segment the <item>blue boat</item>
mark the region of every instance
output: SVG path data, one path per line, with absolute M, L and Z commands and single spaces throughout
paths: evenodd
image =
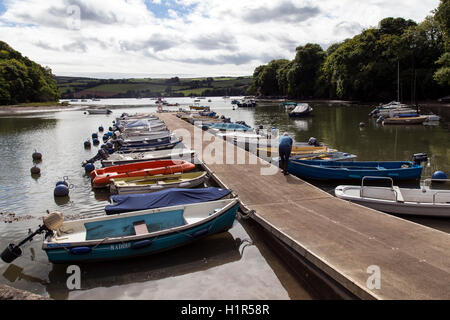
M 196 240 L 227 230 L 232 227 L 240 205 L 238 199 L 225 199 L 217 201 L 198 203 L 139 211 L 64 222 L 58 230 L 44 240 L 43 249 L 46 253 L 50 262 L 55 263 L 71 263 L 101 261 L 129 258 L 151 254 L 171 249 L 188 244 Z
M 153 209 L 164 207 L 197 203 L 215 201 L 222 199 L 231 194 L 231 190 L 212 187 L 207 188 L 192 189 L 180 188 L 176 188 L 158 191 L 153 193 L 123 195 L 111 196 L 110 200 L 112 204 L 105 207 L 105 211 L 107 215 L 117 214 L 129 212 Z
M 290 160 L 288 167 L 288 172 L 301 178 L 305 178 L 321 180 L 361 180 L 364 176 L 385 177 L 389 177 L 395 180 L 411 180 L 420 179 L 422 171 L 422 166 L 414 162 L 404 161 L 380 162 L 367 162 L 357 161 L 353 162 L 331 161 L 303 160 Z

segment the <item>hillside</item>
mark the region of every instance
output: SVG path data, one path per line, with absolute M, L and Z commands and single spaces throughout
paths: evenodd
M 235 95 L 244 95 L 251 81 L 251 77 L 245 77 L 187 78 L 181 79 L 177 77 L 166 79 L 153 79 L 149 78 L 139 79 L 100 79 L 69 77 L 61 77 L 57 76 L 53 78 L 56 80 L 62 98 L 65 99 L 77 98 L 75 99 L 94 98 L 126 98 L 172 96 L 182 97 L 185 96 L 212 96 Z
M 55 82 L 52 78 L 52 73 L 49 68 L 45 68 L 25 57 L 19 52 L 11 48 L 7 43 L 0 41 L 0 105 L 6 105 L 35 102 L 44 102 L 57 101 L 59 98 L 59 93 Z

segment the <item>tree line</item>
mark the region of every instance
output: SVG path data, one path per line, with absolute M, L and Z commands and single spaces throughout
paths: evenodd
M 52 73 L 49 68 L 45 68 L 25 57 L 10 47 L 7 43 L 0 41 L 0 105 L 7 105 L 31 102 L 49 102 L 58 101 L 59 97 L 59 92 L 56 83 L 52 78 Z
M 280 59 L 272 61 L 255 69 L 252 82 L 246 93 L 262 96 L 279 96 L 303 99 L 323 98 L 328 99 L 342 99 L 366 101 L 377 101 L 396 100 L 398 92 L 401 101 L 412 101 L 416 99 L 433 99 L 449 94 L 450 76 L 450 53 L 449 34 L 450 0 L 441 0 L 439 7 L 420 24 L 401 18 L 386 18 L 380 21 L 377 27 L 366 29 L 354 37 L 332 45 L 325 52 L 320 45 L 310 43 L 296 48 L 296 54 L 293 60 Z

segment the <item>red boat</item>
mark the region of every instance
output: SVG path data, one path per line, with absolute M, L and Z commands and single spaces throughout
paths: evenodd
M 110 179 L 116 178 L 137 177 L 143 176 L 164 175 L 182 172 L 187 172 L 194 169 L 195 165 L 189 162 L 180 160 L 159 160 L 157 161 L 151 161 L 138 163 L 134 163 L 98 169 L 91 172 L 91 180 L 92 178 L 94 188 L 101 188 L 106 187 L 110 184 Z

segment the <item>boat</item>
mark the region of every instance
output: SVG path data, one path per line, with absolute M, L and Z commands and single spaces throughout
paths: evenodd
M 352 162 L 340 161 L 300 160 L 296 159 L 290 159 L 288 167 L 288 172 L 302 178 L 307 178 L 321 180 L 360 180 L 366 176 L 389 177 L 395 180 L 419 180 L 422 172 L 422 166 L 416 162 L 404 161 L 379 162 L 375 161 L 356 161 Z
M 432 189 L 428 186 L 423 186 L 419 189 L 403 188 L 394 185 L 392 179 L 388 179 L 392 182 L 390 187 L 376 187 L 364 185 L 364 180 L 374 178 L 372 177 L 365 177 L 361 186 L 349 186 L 345 185 L 339 186 L 335 189 L 335 193 L 336 197 L 356 203 L 381 211 L 394 214 L 422 216 L 439 217 L 450 217 L 450 190 Z
M 423 124 L 429 118 L 426 116 L 417 116 L 413 117 L 399 117 L 387 118 L 382 121 L 383 125 L 406 125 L 419 124 Z
M 306 144 L 300 144 L 296 145 L 293 145 L 292 149 L 291 150 L 291 155 L 295 156 L 295 155 L 322 153 L 330 151 L 327 146 L 313 146 Z M 278 147 L 260 147 L 256 149 L 261 153 L 265 153 L 269 155 L 274 154 L 278 154 Z M 334 149 L 331 151 L 335 151 Z
M 181 160 L 159 160 L 157 161 L 153 161 L 133 163 L 93 170 L 90 174 L 94 188 L 100 188 L 107 187 L 109 184 L 112 178 L 141 177 L 150 176 L 161 174 L 171 174 L 179 172 L 187 172 L 194 169 L 195 165 L 189 162 Z
M 195 150 L 175 148 L 177 149 L 170 149 L 136 153 L 117 153 L 109 155 L 107 159 L 101 161 L 103 167 L 108 167 L 131 163 L 170 159 L 175 160 L 182 160 L 193 161 L 195 154 Z
M 210 111 L 210 107 L 208 106 L 190 106 L 190 108 L 189 106 L 190 110 L 195 110 L 206 111 Z
M 119 153 L 125 154 L 128 153 L 136 153 L 149 152 L 161 150 L 166 150 L 175 148 L 178 144 L 182 142 L 182 138 L 177 138 L 179 137 L 172 136 L 170 141 L 168 142 L 162 142 L 161 144 L 149 145 L 136 145 L 131 147 L 129 146 L 119 146 L 118 149 Z
M 129 212 L 161 208 L 169 206 L 176 206 L 188 204 L 215 201 L 223 199 L 227 197 L 232 197 L 231 190 L 212 187 L 206 188 L 198 188 L 194 189 L 178 188 L 167 189 L 145 194 L 121 195 L 114 195 L 110 197 L 111 204 L 105 207 L 105 211 L 107 215 L 118 214 Z
M 253 131 L 253 129 L 245 125 L 240 124 L 236 123 L 216 123 L 218 122 L 207 125 L 209 124 L 203 124 L 204 129 L 212 129 L 218 131 Z
M 110 114 L 113 112 L 109 109 L 103 108 L 89 108 L 91 109 L 86 109 L 87 112 L 92 115 L 103 114 Z
M 166 175 L 156 175 L 148 177 L 143 177 L 111 179 L 110 188 L 110 192 L 113 194 L 125 194 L 148 193 L 170 188 L 193 188 L 204 184 L 209 178 L 206 172 L 190 172 L 188 173 L 178 173 Z
M 240 205 L 238 199 L 226 199 L 217 201 L 190 204 L 147 210 L 69 221 L 64 221 L 57 231 L 45 238 L 42 248 L 46 253 L 50 262 L 55 263 L 68 263 L 100 261 L 120 259 L 146 255 L 167 250 L 191 243 L 195 240 L 228 230 L 233 224 Z
M 324 152 L 319 152 L 303 153 L 305 154 L 298 153 L 292 156 L 291 159 L 299 160 L 303 160 L 326 161 L 354 161 L 357 157 L 356 155 L 348 153 L 340 152 L 333 149 L 329 149 L 328 151 Z
M 239 101 L 237 102 L 237 106 L 240 107 L 256 107 L 257 105 L 256 101 L 253 99 L 245 99 L 241 101 Z
M 281 101 L 280 106 L 286 108 L 286 110 L 291 111 L 295 109 L 298 105 L 296 102 L 282 102 Z
M 303 117 L 309 115 L 313 110 L 313 108 L 308 105 L 310 104 L 301 104 L 296 107 L 289 113 L 289 117 Z

